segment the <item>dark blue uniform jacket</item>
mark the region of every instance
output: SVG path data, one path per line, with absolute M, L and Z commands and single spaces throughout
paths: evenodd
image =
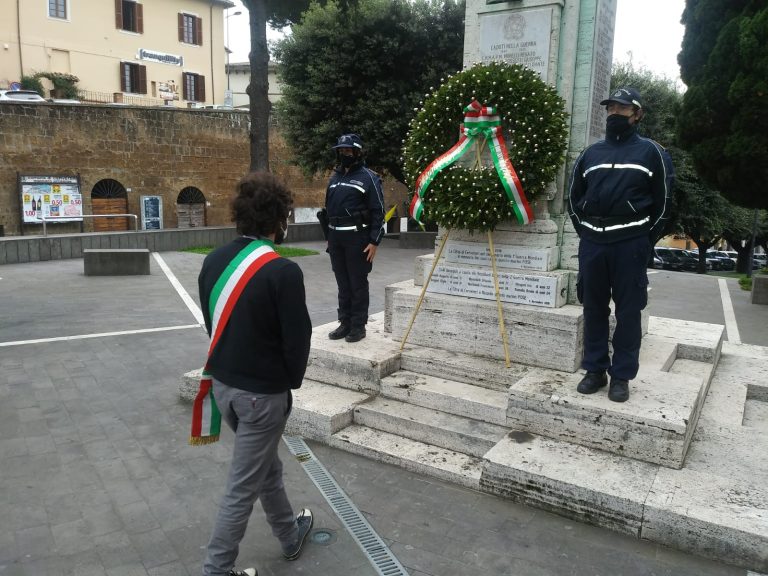
M 369 242 L 375 245 L 379 244 L 384 234 L 384 203 L 381 179 L 377 174 L 360 163 L 351 167 L 345 175 L 343 168 L 336 168 L 330 179 L 326 193 L 326 208 L 331 225 L 347 226 L 355 223 L 355 214 L 365 213 L 364 222 L 368 224 Z
M 666 150 L 653 140 L 642 137 L 633 129 L 614 139 L 601 140 L 588 147 L 577 160 L 574 167 L 569 190 L 568 210 L 579 237 L 585 237 L 594 242 L 605 243 L 647 235 L 653 244 L 662 233 L 665 219 L 668 215 L 672 181 L 674 177 L 671 160 Z

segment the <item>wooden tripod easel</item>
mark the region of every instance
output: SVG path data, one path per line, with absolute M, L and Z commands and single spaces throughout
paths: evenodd
M 489 230 L 488 237 L 495 292 L 499 321 L 499 328 L 503 344 L 505 356 L 505 364 L 507 368 L 511 367 L 507 334 L 504 321 L 502 304 L 500 298 L 500 293 L 492 233 Z M 401 343 L 400 350 L 403 350 L 421 305 L 435 269 L 437 266 L 450 233 L 450 229 L 447 229 L 441 243 L 428 276 L 422 288 L 420 295 Z
M 500 298 L 500 293 L 493 240 L 491 231 L 488 231 L 488 239 L 493 275 L 494 286 L 499 320 L 499 327 L 504 349 L 505 357 L 505 364 L 507 368 L 511 367 L 508 343 L 503 314 L 503 309 Z M 437 266 L 450 233 L 450 227 L 446 231 L 434 260 L 431 270 L 424 284 L 407 329 L 401 343 L 400 350 L 403 350 L 408 337 L 423 300 L 425 294 L 430 282 L 434 271 Z M 485 139 L 475 147 L 474 169 L 479 169 L 482 165 L 481 151 L 486 143 Z

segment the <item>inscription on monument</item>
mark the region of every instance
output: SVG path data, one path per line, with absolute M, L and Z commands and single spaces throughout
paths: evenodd
M 480 42 L 479 53 L 482 62 L 499 61 L 522 64 L 538 72 L 544 82 L 548 80 L 548 72 L 552 13 L 552 9 L 540 9 L 536 10 L 521 10 L 479 14 Z
M 615 0 L 600 0 L 595 25 L 595 37 L 593 67 L 593 90 L 589 126 L 589 137 L 590 143 L 603 138 L 605 127 L 605 114 L 599 103 L 608 96 L 610 87 L 610 78 L 611 72 L 616 9 Z
M 470 297 L 488 300 L 495 300 L 495 294 L 492 270 L 484 268 L 472 268 L 440 264 L 435 270 L 430 281 L 427 292 Z M 513 274 L 509 272 L 502 272 L 498 274 L 500 299 L 505 302 L 550 307 L 556 307 L 557 288 L 558 278 L 551 276 L 541 276 L 518 274 Z
M 494 249 L 497 267 L 527 270 L 547 271 L 551 269 L 550 260 L 552 253 L 550 249 L 537 249 L 520 246 L 496 245 Z M 449 241 L 446 247 L 446 261 L 456 263 L 491 266 L 489 245 L 468 242 Z

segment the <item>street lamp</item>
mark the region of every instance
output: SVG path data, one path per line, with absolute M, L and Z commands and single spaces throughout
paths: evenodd
M 231 14 L 225 14 L 226 32 L 226 38 L 225 47 L 226 55 L 227 77 L 227 90 L 230 91 L 230 55 L 231 51 L 229 47 L 229 18 L 233 16 L 237 16 L 242 14 L 242 11 L 239 10 Z

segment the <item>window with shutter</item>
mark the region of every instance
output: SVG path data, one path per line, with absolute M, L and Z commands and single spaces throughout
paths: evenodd
M 128 93 L 143 94 L 147 94 L 147 85 L 146 66 L 133 63 L 124 62 L 120 64 L 121 76 L 121 91 Z
M 182 96 L 184 100 L 196 102 L 205 102 L 205 80 L 204 76 L 192 73 L 183 73 L 183 90 Z
M 179 40 L 184 43 L 196 45 L 202 45 L 202 19 L 190 14 L 179 13 Z
M 115 0 L 116 22 L 116 27 L 122 30 L 139 33 L 143 33 L 143 6 L 132 0 Z

